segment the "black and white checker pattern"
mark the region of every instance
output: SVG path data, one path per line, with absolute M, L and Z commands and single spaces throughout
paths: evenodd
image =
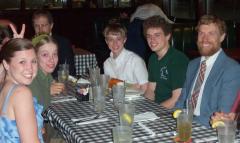
M 87 74 L 88 71 L 87 70 L 88 67 L 95 67 L 97 66 L 97 62 L 95 54 L 86 54 L 82 55 L 76 55 L 74 56 L 75 60 L 76 75 L 82 75 Z
M 93 106 L 90 102 L 84 101 L 86 102 L 71 101 L 55 103 L 52 103 L 50 107 L 47 109 L 46 116 L 52 125 L 60 131 L 67 142 L 72 143 L 80 143 L 84 142 L 89 143 L 107 143 L 113 141 L 112 136 L 112 128 L 118 124 L 119 124 L 117 111 L 113 109 L 113 104 L 108 100 L 106 103 L 105 112 L 104 110 L 103 116 L 108 118 L 108 122 L 101 122 L 92 124 L 80 125 L 76 125 L 71 119 L 86 117 L 98 114 L 94 111 Z M 138 123 L 134 123 L 133 128 L 133 142 L 150 143 L 173 143 L 174 133 L 176 129 L 176 120 L 172 118 L 172 111 L 164 108 L 148 100 L 137 100 L 131 102 L 135 105 L 136 111 L 135 113 L 137 114 L 149 111 L 150 112 L 154 112 L 160 118 L 153 121 L 145 121 Z M 192 136 L 193 142 L 206 142 L 210 139 L 214 138 L 215 140 L 211 141 L 211 143 L 215 143 L 217 138 L 216 131 L 207 128 L 200 125 L 196 123 L 193 123 L 193 131 Z M 237 137 L 237 142 L 240 142 L 240 134 Z M 74 94 L 74 92 L 69 92 L 69 94 Z

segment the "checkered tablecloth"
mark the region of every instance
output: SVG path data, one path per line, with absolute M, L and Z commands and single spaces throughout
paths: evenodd
M 46 118 L 50 121 L 51 125 L 58 129 L 62 134 L 66 141 L 70 143 L 80 143 L 84 142 L 89 143 L 107 143 L 113 141 L 112 134 L 112 128 L 119 123 L 117 110 L 114 110 L 112 102 L 109 100 L 107 101 L 103 116 L 108 118 L 108 121 L 90 124 L 82 125 L 77 125 L 70 119 L 74 119 L 81 118 L 95 115 L 98 114 L 94 111 L 93 106 L 90 102 L 81 102 L 74 100 L 76 101 L 68 101 L 64 102 L 52 103 L 45 113 L 46 113 Z M 173 143 L 173 140 L 176 127 L 176 120 L 172 118 L 172 111 L 166 109 L 148 100 L 142 99 L 138 100 L 132 101 L 135 105 L 135 114 L 147 112 L 154 112 L 160 118 L 153 121 L 143 121 L 138 123 L 134 123 L 133 128 L 133 142 L 152 143 Z M 202 143 L 206 142 L 211 143 L 215 143 L 217 139 L 216 131 L 207 128 L 200 125 L 196 123 L 193 123 L 192 138 L 194 143 Z M 240 135 L 237 135 L 237 142 L 240 142 Z M 73 94 L 74 92 L 68 93 Z
M 97 62 L 95 54 L 91 54 L 93 53 L 89 54 L 77 54 L 74 56 L 75 60 L 76 75 L 82 75 L 87 74 L 88 70 L 87 72 L 88 67 L 95 67 L 97 66 Z

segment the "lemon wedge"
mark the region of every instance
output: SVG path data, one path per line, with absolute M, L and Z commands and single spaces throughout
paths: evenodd
M 124 113 L 122 116 L 123 120 L 125 120 L 128 124 L 132 124 L 133 120 L 131 116 L 127 113 Z
M 212 128 L 215 128 L 220 126 L 224 126 L 225 125 L 223 121 L 214 121 L 212 124 Z
M 183 111 L 179 109 L 178 109 L 173 112 L 173 116 L 174 118 L 178 118 L 179 114 Z

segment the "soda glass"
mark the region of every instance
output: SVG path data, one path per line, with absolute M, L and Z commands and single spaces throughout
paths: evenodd
M 105 74 L 101 74 L 99 77 L 99 85 L 103 87 L 104 91 L 104 94 L 107 95 L 109 94 L 109 84 L 110 76 Z
M 124 103 L 125 99 L 125 89 L 124 85 L 115 85 L 112 87 L 112 91 L 113 99 L 114 106 L 118 111 L 119 106 Z
M 97 67 L 93 68 L 89 67 L 89 75 L 90 81 L 92 86 L 96 86 L 99 85 L 100 70 L 101 69 Z
M 131 126 L 133 126 L 134 118 L 135 107 L 134 104 L 130 103 L 124 103 L 126 104 L 121 104 L 119 107 L 119 113 L 120 125 L 125 126 L 133 127 Z
M 113 142 L 116 143 L 132 143 L 132 129 L 128 126 L 117 126 L 112 129 L 113 133 Z
M 180 142 L 186 142 L 190 140 L 191 139 L 192 129 L 192 122 L 193 114 L 191 110 L 183 109 L 181 113 L 179 115 L 177 119 L 177 129 L 178 137 Z
M 218 137 L 218 139 L 219 143 L 234 143 L 236 132 L 236 126 L 237 128 L 236 124 L 237 125 L 236 121 L 225 120 L 224 122 L 224 126 L 221 126 L 217 127 Z
M 100 86 L 96 86 L 92 87 L 92 89 L 93 99 L 95 111 L 99 113 L 102 113 L 104 109 L 105 105 L 105 100 L 104 91 L 102 87 Z
M 59 70 L 58 73 L 58 82 L 63 83 L 64 83 L 68 80 L 69 72 L 64 70 Z

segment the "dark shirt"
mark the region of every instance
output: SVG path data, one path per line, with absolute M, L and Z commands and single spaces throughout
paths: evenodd
M 159 60 L 157 54 L 155 53 L 152 54 L 149 59 L 148 68 L 149 78 L 149 82 L 154 82 L 156 83 L 155 94 L 155 102 L 160 103 L 164 102 L 172 96 L 172 91 L 179 88 L 182 88 L 183 84 L 184 84 L 186 72 L 188 64 L 188 59 L 185 54 L 181 52 L 174 48 L 170 47 L 167 52 L 162 59 Z
M 141 57 L 145 62 L 147 66 L 148 60 L 150 56 L 152 53 L 151 49 L 150 49 L 146 40 L 143 33 L 143 20 L 138 19 L 134 19 L 128 26 L 127 39 L 125 46 L 125 48 L 131 51 L 132 51 Z
M 66 62 L 68 65 L 69 63 L 69 74 L 73 76 L 75 76 L 76 75 L 74 59 L 74 55 L 72 47 L 70 41 L 64 37 L 54 34 L 52 36 L 56 41 L 58 45 L 58 58 L 59 58 L 57 66 L 52 74 L 52 75 L 55 79 L 57 76 L 57 72 L 59 68 L 59 66 L 60 64 L 64 64 Z

